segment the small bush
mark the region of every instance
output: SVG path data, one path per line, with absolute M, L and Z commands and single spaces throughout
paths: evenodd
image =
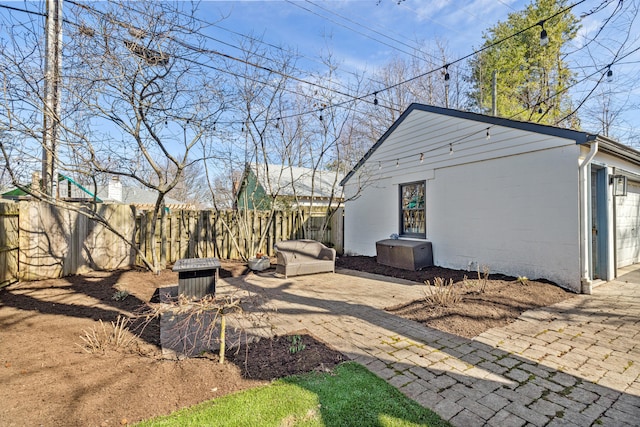
M 99 319 L 100 328 L 96 329 L 95 327 L 89 330 L 84 330 L 84 335 L 81 335 L 82 344 L 76 344 L 81 348 L 88 353 L 92 353 L 103 352 L 108 349 L 115 350 L 125 348 L 131 344 L 135 336 L 131 335 L 128 327 L 129 319 L 123 316 L 118 316 L 115 322 L 111 322 L 111 328 L 109 328 Z
M 477 277 L 478 277 L 477 281 L 472 281 L 468 280 L 467 276 L 464 276 L 463 282 L 465 286 L 469 287 L 473 287 L 477 285 L 480 288 L 476 291 L 479 293 L 484 293 L 486 290 L 489 281 L 489 277 L 490 271 L 488 266 L 484 265 L 482 267 L 482 274 L 480 271 L 481 266 L 478 266 L 477 273 Z
M 518 279 L 517 277 L 516 282 L 522 285 L 527 285 L 529 281 L 529 279 L 525 276 L 518 276 Z
M 489 275 L 489 267 L 483 264 L 482 268 L 483 272 L 481 277 L 480 268 L 478 268 L 478 281 L 480 285 L 480 292 L 483 293 L 486 291 Z
M 305 349 L 306 345 L 302 342 L 302 337 L 299 335 L 294 335 L 289 338 L 291 344 L 289 348 L 290 353 L 293 354 L 297 353 Z
M 113 300 L 118 301 L 122 301 L 124 300 L 130 295 L 129 292 L 121 290 L 118 290 L 113 294 L 112 299 Z
M 434 286 L 431 285 L 430 281 L 424 281 L 427 287 L 427 291 L 425 291 L 425 300 L 432 304 L 440 306 L 451 306 L 459 303 L 462 299 L 462 293 L 460 287 L 454 283 L 451 278 L 447 284 L 444 278 L 436 277 L 434 280 Z

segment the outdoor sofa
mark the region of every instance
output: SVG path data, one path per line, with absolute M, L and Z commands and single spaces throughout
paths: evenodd
M 309 274 L 327 272 L 335 272 L 335 263 L 336 253 L 335 249 L 330 248 L 319 242 L 312 240 L 289 240 L 279 242 L 275 245 L 277 261 L 276 269 L 276 273 L 282 274 L 286 277 L 291 276 Z

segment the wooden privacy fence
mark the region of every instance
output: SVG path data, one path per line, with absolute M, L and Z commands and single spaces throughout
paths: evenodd
M 18 228 L 19 210 L 17 204 L 0 204 L 0 287 L 14 282 L 18 280 L 18 259 L 19 239 Z
M 18 203 L 0 204 L 6 207 L 8 205 L 17 210 L 17 232 L 18 236 L 17 267 L 10 274 L 21 280 L 34 280 L 63 277 L 95 270 L 111 270 L 131 266 L 135 260 L 134 251 L 115 234 L 99 223 L 88 218 L 84 213 L 90 214 L 93 210 L 108 221 L 111 226 L 123 235 L 132 240 L 135 235 L 135 213 L 129 206 L 123 205 L 86 204 L 78 203 L 71 209 L 60 208 L 43 202 L 33 201 L 22 201 Z
M 274 256 L 274 246 L 277 241 L 293 239 L 306 238 L 320 241 L 335 247 L 338 252 L 342 254 L 343 244 L 343 211 L 340 207 L 329 220 L 326 228 L 322 231 L 325 217 L 301 212 L 275 212 L 271 218 L 269 212 L 251 211 L 240 212 L 236 211 L 197 211 L 183 210 L 166 213 L 164 221 L 160 218 L 156 226 L 156 253 L 162 265 L 171 264 L 182 258 L 194 258 L 215 257 L 225 259 L 241 259 L 243 255 L 252 256 L 254 251 Z M 151 243 L 150 228 L 152 217 L 151 212 L 146 212 L 138 217 L 136 243 L 147 259 L 151 259 Z M 265 237 L 262 243 L 258 242 L 263 234 Z M 143 263 L 138 259 L 137 264 Z
M 36 201 L 0 202 L 0 286 L 20 280 L 33 280 L 62 277 L 94 270 L 112 270 L 142 264 L 134 249 L 106 227 L 82 214 L 93 209 L 121 234 L 136 244 L 150 261 L 151 257 L 150 221 L 152 215 L 147 212 L 137 213 L 131 206 L 115 204 L 76 204 L 71 210 Z M 239 259 L 243 253 L 253 256 L 252 251 L 273 255 L 275 243 L 280 240 L 308 238 L 331 244 L 341 254 L 343 246 L 343 212 L 340 208 L 332 217 L 324 234 L 321 225 L 326 218 L 295 212 L 276 212 L 270 222 L 267 212 L 246 212 L 240 221 L 236 211 L 173 211 L 164 214 L 164 221 L 159 220 L 156 229 L 156 250 L 161 266 L 174 263 L 177 259 L 193 257 L 216 257 L 226 259 Z M 266 236 L 262 244 L 257 244 L 262 233 Z

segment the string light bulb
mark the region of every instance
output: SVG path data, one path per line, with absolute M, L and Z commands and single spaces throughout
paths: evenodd
M 449 145 L 449 155 L 452 155 L 454 151 L 453 150 L 453 146 L 451 142 Z
M 491 136 L 490 133 L 490 128 L 487 128 L 486 131 L 486 139 L 489 140 Z
M 444 77 L 445 84 L 448 85 L 450 80 L 450 75 L 448 71 L 448 68 L 449 64 L 445 64 L 444 69 L 445 72 Z
M 424 162 L 424 154 L 422 153 L 420 153 L 420 157 L 419 160 L 421 164 Z
M 396 162 L 396 168 L 400 167 L 399 166 L 399 159 L 397 159 Z
M 379 102 L 377 98 L 377 93 L 379 92 L 374 92 L 374 102 L 373 100 L 374 105 L 376 105 L 377 106 Z
M 613 81 L 613 70 L 612 72 L 611 67 L 609 64 L 608 68 L 607 75 L 606 73 L 608 83 Z
M 540 46 L 544 47 L 545 46 L 549 43 L 549 40 L 547 32 L 545 28 L 544 27 L 544 22 L 546 21 L 540 21 L 539 24 L 542 28 L 540 35 Z

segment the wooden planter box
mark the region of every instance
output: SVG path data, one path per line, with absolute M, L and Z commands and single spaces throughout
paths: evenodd
M 418 270 L 425 267 L 433 266 L 433 259 L 431 242 L 394 239 L 387 239 L 376 242 L 377 262 L 380 264 L 408 270 Z

